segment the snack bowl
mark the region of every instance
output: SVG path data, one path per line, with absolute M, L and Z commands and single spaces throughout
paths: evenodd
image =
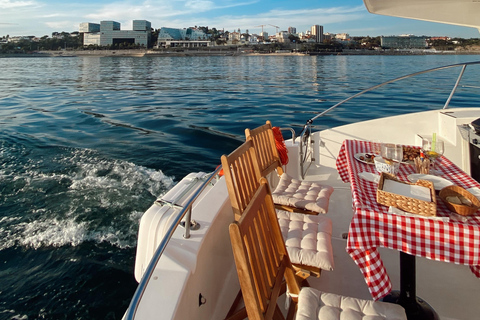
M 444 188 L 440 191 L 439 196 L 446 205 L 449 210 L 456 213 L 461 215 L 466 216 L 470 215 L 476 212 L 480 207 L 480 201 L 472 194 L 463 188 L 459 186 L 455 185 L 451 185 Z
M 383 157 L 379 156 L 378 156 L 374 158 L 374 161 L 376 169 L 379 173 L 385 172 L 386 173 L 390 173 L 391 167 L 385 160 Z M 399 169 L 400 163 L 396 162 L 394 162 L 394 174 L 397 174 Z

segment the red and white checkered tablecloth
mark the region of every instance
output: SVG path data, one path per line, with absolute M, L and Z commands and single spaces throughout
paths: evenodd
M 480 278 L 480 212 L 468 217 L 466 222 L 452 218 L 447 222 L 414 216 L 397 215 L 388 213 L 388 207 L 377 203 L 376 198 L 377 184 L 358 177 L 358 172 L 369 172 L 376 173 L 375 165 L 362 163 L 354 158 L 355 153 L 372 152 L 374 142 L 351 140 L 345 140 L 342 146 L 336 162 L 338 172 L 344 182 L 350 182 L 353 196 L 354 216 L 351 222 L 346 250 L 360 268 L 373 298 L 377 300 L 388 294 L 392 290 L 392 285 L 378 251 L 376 247 L 384 247 L 401 251 L 413 255 L 435 260 L 460 264 L 469 265 L 473 273 Z M 441 176 L 464 188 L 480 187 L 478 183 L 445 157 L 437 159 L 436 167 L 442 174 Z M 414 173 L 414 165 L 401 164 L 397 175 L 400 180 L 408 181 L 407 175 Z M 449 217 L 457 215 L 450 212 L 437 194 L 437 216 Z

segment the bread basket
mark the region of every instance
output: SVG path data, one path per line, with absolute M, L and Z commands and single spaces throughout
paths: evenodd
M 463 188 L 459 186 L 455 185 L 451 185 L 444 188 L 440 191 L 439 196 L 446 205 L 450 211 L 454 212 L 460 215 L 466 216 L 471 215 L 477 211 L 480 207 L 480 201 L 472 194 Z M 462 196 L 470 201 L 472 205 L 459 204 L 453 203 L 447 200 L 448 197 L 457 197 Z

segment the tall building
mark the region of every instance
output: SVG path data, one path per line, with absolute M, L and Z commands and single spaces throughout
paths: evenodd
M 311 28 L 311 35 L 314 36 L 315 42 L 322 43 L 324 42 L 323 30 L 323 26 L 317 25 L 313 25 Z
M 84 33 L 84 45 L 96 45 L 105 46 L 115 44 L 133 44 L 142 45 L 148 48 L 151 38 L 151 22 L 144 20 L 133 20 L 133 30 L 120 30 L 120 23 L 113 21 L 101 21 L 100 24 L 88 23 L 80 23 L 80 33 Z
M 288 27 L 288 34 L 296 34 L 297 32 L 296 33 L 296 28 L 294 27 Z

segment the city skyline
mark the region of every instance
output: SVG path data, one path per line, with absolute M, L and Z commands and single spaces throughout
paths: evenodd
M 56 0 L 0 0 L 0 36 L 37 36 L 50 35 L 54 32 L 69 32 L 78 31 L 80 22 L 93 22 L 98 23 L 103 20 L 112 20 L 120 22 L 123 29 L 132 29 L 132 20 L 140 19 L 150 21 L 156 30 L 162 27 L 183 28 L 197 26 L 204 26 L 231 31 L 241 30 L 261 34 L 263 24 L 263 30 L 273 35 L 276 31 L 285 31 L 294 26 L 298 32 L 309 31 L 312 25 L 322 25 L 324 33 L 347 33 L 353 36 L 385 36 L 407 34 L 469 38 L 480 38 L 478 29 L 369 14 L 361 0 L 327 1 L 306 0 L 301 2 L 261 0 L 173 0 L 146 0 L 140 3 L 128 0 L 120 1 L 99 0 L 95 1 L 87 0 L 77 3 L 67 3 Z

